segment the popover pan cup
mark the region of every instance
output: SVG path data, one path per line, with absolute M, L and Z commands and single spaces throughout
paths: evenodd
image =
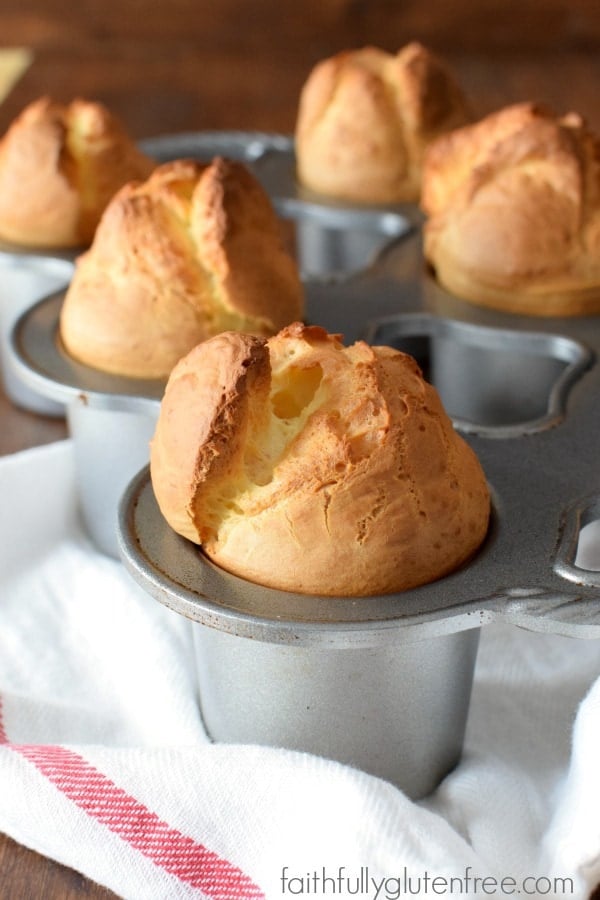
M 0 355 L 4 388 L 7 396 L 15 406 L 37 414 L 59 417 L 64 415 L 64 405 L 32 390 L 16 377 L 8 361 L 10 337 L 13 326 L 23 312 L 40 299 L 67 285 L 72 277 L 74 265 L 71 259 L 52 256 L 10 252 L 0 249 Z
M 114 408 L 111 403 L 112 395 L 108 394 L 98 406 L 84 394 L 66 404 L 68 428 L 73 441 L 79 505 L 85 529 L 97 548 L 108 556 L 119 558 L 117 538 L 117 513 L 121 496 L 132 476 L 149 459 L 149 444 L 155 428 L 159 410 L 159 404 L 140 412 L 133 403 L 130 409 Z
M 135 580 L 154 598 L 191 620 L 198 678 L 199 702 L 207 733 L 215 742 L 257 744 L 309 752 L 345 763 L 392 782 L 415 800 L 430 794 L 461 757 L 480 631 L 477 618 L 433 629 L 429 618 L 403 617 L 403 594 L 386 596 L 381 611 L 382 597 L 334 598 L 301 595 L 266 588 L 231 575 L 208 561 L 198 547 L 173 532 L 160 513 L 146 467 L 133 480 L 122 498 L 119 519 L 120 556 Z
M 86 531 L 98 549 L 118 559 L 117 517 L 120 498 L 130 479 L 149 460 L 149 443 L 155 428 L 165 384 L 162 380 L 144 380 L 111 375 L 78 363 L 63 349 L 59 335 L 59 318 L 64 292 L 57 292 L 34 305 L 20 316 L 13 327 L 9 349 L 9 362 L 14 378 L 41 396 L 64 405 L 69 431 L 73 441 L 79 505 Z

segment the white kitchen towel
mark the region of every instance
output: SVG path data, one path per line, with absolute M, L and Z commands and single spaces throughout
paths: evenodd
M 600 878 L 600 652 L 599 642 L 536 634 L 496 623 L 483 628 L 463 760 L 431 798 L 416 804 L 390 784 L 340 764 L 306 754 L 256 746 L 214 745 L 205 736 L 198 710 L 189 623 L 151 599 L 133 583 L 121 564 L 97 553 L 79 528 L 71 443 L 66 441 L 0 459 L 0 829 L 21 843 L 79 871 L 128 900 L 354 897 L 394 900 L 409 896 L 495 897 L 518 896 L 586 898 Z

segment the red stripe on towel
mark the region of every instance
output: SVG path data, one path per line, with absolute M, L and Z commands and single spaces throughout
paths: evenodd
M 214 900 L 264 900 L 264 893 L 241 870 L 202 845 L 167 824 L 145 806 L 120 788 L 78 754 L 61 746 L 51 745 L 15 745 L 8 741 L 2 721 L 2 707 L 0 698 L 0 741 L 27 759 L 57 788 L 77 806 L 109 829 L 168 873 L 197 889 Z

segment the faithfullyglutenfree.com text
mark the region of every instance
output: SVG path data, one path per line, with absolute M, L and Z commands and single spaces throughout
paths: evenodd
M 324 867 L 307 872 L 292 871 L 289 866 L 283 866 L 280 878 L 281 895 L 288 897 L 300 896 L 319 897 L 360 897 L 372 900 L 398 900 L 405 897 L 425 896 L 476 897 L 507 897 L 511 896 L 556 897 L 573 895 L 575 890 L 573 878 L 567 877 L 533 875 L 517 878 L 507 875 L 503 877 L 476 875 L 470 867 L 466 867 L 463 875 L 457 876 L 435 875 L 425 870 L 419 873 L 411 872 L 405 867 L 397 874 L 375 877 L 366 866 L 353 869 L 342 866 L 335 868 Z

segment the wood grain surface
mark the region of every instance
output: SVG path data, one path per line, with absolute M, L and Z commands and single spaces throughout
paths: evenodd
M 123 119 L 131 133 L 138 138 L 174 132 L 209 129 L 251 129 L 293 132 L 300 87 L 314 63 L 338 50 L 370 43 L 392 51 L 417 38 L 444 55 L 454 68 L 478 116 L 517 100 L 539 100 L 562 112 L 573 109 L 583 114 L 595 130 L 600 131 L 600 5 L 597 0 L 456 0 L 451 4 L 437 0 L 369 0 L 306 0 L 302 3 L 266 0 L 256 5 L 233 0 L 210 3 L 194 0 L 172 0 L 168 3 L 122 0 L 118 5 L 92 0 L 79 4 L 58 0 L 33 3 L 26 0 L 5 0 L 0 11 L 1 46 L 31 49 L 33 60 L 0 106 L 0 134 L 27 103 L 46 93 L 62 101 L 78 96 L 101 100 Z M 71 871 L 0 835 L 0 900 L 70 900 L 74 898 L 109 898 L 115 895 Z M 16 408 L 0 393 L 0 455 L 61 439 L 66 435 L 65 421 L 36 416 Z

